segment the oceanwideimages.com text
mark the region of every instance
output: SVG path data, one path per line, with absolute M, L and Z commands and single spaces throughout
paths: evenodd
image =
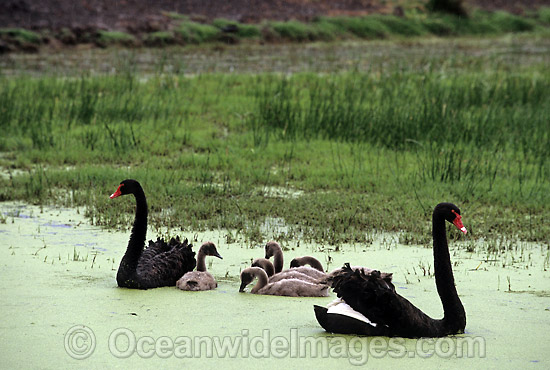
M 180 336 L 176 337 L 162 336 L 139 336 L 127 328 L 119 328 L 112 331 L 105 341 L 111 354 L 117 358 L 128 358 L 134 356 L 145 358 L 157 357 L 162 358 L 249 358 L 347 358 L 351 365 L 365 365 L 370 358 L 429 358 L 433 357 L 448 358 L 483 358 L 486 354 L 485 340 L 481 337 L 460 336 L 437 338 L 424 338 L 414 339 L 377 337 L 337 336 L 326 335 L 318 336 L 302 336 L 296 328 L 290 329 L 288 335 L 272 335 L 270 330 L 264 329 L 260 335 L 251 335 L 248 329 L 242 329 L 239 335 L 231 336 Z M 65 349 L 68 355 L 77 359 L 85 359 L 93 355 L 97 344 L 94 332 L 86 326 L 78 325 L 69 329 L 65 336 Z

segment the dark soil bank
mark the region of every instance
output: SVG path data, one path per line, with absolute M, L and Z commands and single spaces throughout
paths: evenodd
M 320 16 L 358 16 L 370 14 L 391 14 L 402 16 L 406 13 L 399 4 L 406 4 L 407 10 L 425 10 L 422 5 L 428 1 L 406 2 L 374 0 L 201 0 L 0 0 L 0 54 L 19 51 L 34 52 L 45 46 L 55 49 L 68 45 L 86 44 L 103 47 L 113 44 L 128 46 L 161 46 L 173 44 L 183 45 L 205 41 L 216 41 L 236 44 L 245 32 L 238 28 L 247 23 L 259 24 L 264 20 L 275 21 L 297 20 L 308 22 Z M 550 0 L 465 0 L 465 9 L 504 10 L 511 13 L 528 14 L 542 6 L 550 6 Z M 302 41 L 324 39 L 299 29 L 301 35 L 287 36 L 285 32 L 296 33 L 296 30 L 283 30 L 277 38 L 269 28 L 252 26 L 257 34 L 261 33 L 261 39 L 268 42 L 289 40 Z M 182 16 L 197 23 L 210 23 L 217 18 L 240 22 L 240 26 L 219 26 L 212 36 L 212 28 L 197 28 L 183 35 L 172 32 L 182 23 Z M 452 33 L 448 30 L 439 30 L 441 35 Z M 35 31 L 22 33 L 21 29 Z M 113 33 L 108 31 L 123 31 Z
M 376 13 L 392 13 L 394 9 L 393 2 L 378 0 L 232 0 L 83 0 L 1 0 L 0 5 L 0 27 L 15 27 L 36 30 L 50 29 L 57 30 L 64 28 L 74 29 L 92 27 L 102 29 L 134 31 L 148 31 L 164 28 L 167 12 L 174 12 L 206 20 L 225 18 L 245 23 L 258 22 L 264 19 L 279 20 L 287 20 L 291 19 L 306 20 L 322 15 L 360 15 Z M 516 13 L 520 13 L 543 6 L 550 6 L 550 0 L 467 0 L 467 6 L 491 10 L 501 9 Z

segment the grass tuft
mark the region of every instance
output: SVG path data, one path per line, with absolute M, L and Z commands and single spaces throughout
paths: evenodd
M 132 45 L 137 41 L 133 35 L 124 32 L 118 31 L 106 31 L 100 30 L 98 33 L 96 42 L 106 46 L 112 45 L 116 44 L 130 46 Z
M 186 43 L 196 44 L 201 43 L 215 41 L 220 34 L 220 30 L 216 27 L 212 25 L 199 23 L 188 21 L 183 21 L 180 25 L 176 32 L 182 39 Z

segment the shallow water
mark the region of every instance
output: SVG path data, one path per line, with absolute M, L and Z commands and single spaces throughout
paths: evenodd
M 332 43 L 300 43 L 259 45 L 247 43 L 225 47 L 221 45 L 194 47 L 147 48 L 129 49 L 112 48 L 102 49 L 81 47 L 61 50 L 45 50 L 35 54 L 12 54 L 0 55 L 0 75 L 43 75 L 80 76 L 83 72 L 95 74 L 116 73 L 134 70 L 142 75 L 157 73 L 195 74 L 208 73 L 260 73 L 267 72 L 288 73 L 305 72 L 328 73 L 353 70 L 366 71 L 424 70 L 433 68 L 446 70 L 456 68 L 462 69 L 473 63 L 472 68 L 493 71 L 498 67 L 516 71 L 520 68 L 549 63 L 550 42 L 548 38 L 534 35 L 528 36 L 505 35 L 500 37 L 474 38 L 430 38 L 396 41 L 352 41 Z
M 325 305 L 334 298 L 297 298 L 258 296 L 238 292 L 240 270 L 249 265 L 251 259 L 263 256 L 262 245 L 250 247 L 239 241 L 227 245 L 224 232 L 197 233 L 195 246 L 206 240 L 214 240 L 223 259 L 207 260 L 207 268 L 218 279 L 219 289 L 208 292 L 183 292 L 169 287 L 143 291 L 117 288 L 115 280 L 116 271 L 128 239 L 128 231 L 106 231 L 89 224 L 80 210 L 30 206 L 16 203 L 1 203 L 0 246 L 1 265 L 0 270 L 2 304 L 0 354 L 5 368 L 14 368 L 24 363 L 31 368 L 90 367 L 107 366 L 125 368 L 136 366 L 142 368 L 196 366 L 203 368 L 238 368 L 258 366 L 301 368 L 305 365 L 321 368 L 347 367 L 367 363 L 376 368 L 433 368 L 456 366 L 478 368 L 523 368 L 530 365 L 545 369 L 550 366 L 547 334 L 550 322 L 550 279 L 548 246 L 520 244 L 504 253 L 488 254 L 480 241 L 478 252 L 467 253 L 464 243 L 451 243 L 456 283 L 467 314 L 466 334 L 437 340 L 410 340 L 329 335 L 315 321 L 312 304 Z M 285 253 L 286 265 L 294 255 L 314 255 L 326 265 L 328 255 L 332 259 L 331 270 L 347 261 L 394 273 L 394 281 L 399 292 L 431 316 L 442 317 L 442 311 L 433 280 L 433 263 L 430 248 L 398 245 L 396 235 L 376 234 L 374 242 L 368 246 L 345 246 L 336 251 L 321 246 L 301 243 L 289 244 Z M 319 347 L 310 347 L 313 340 Z

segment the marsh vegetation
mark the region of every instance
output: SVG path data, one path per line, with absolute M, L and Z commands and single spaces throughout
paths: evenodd
M 304 51 L 289 46 L 290 62 L 309 56 L 309 63 L 323 65 L 321 73 L 311 73 L 304 67 L 291 74 L 272 73 L 278 68 L 265 50 L 252 49 L 257 59 L 255 74 L 242 72 L 251 61 L 232 52 L 217 51 L 220 63 L 231 63 L 239 73 L 196 73 L 192 68 L 173 68 L 177 58 L 165 52 L 149 55 L 150 68 L 144 71 L 139 62 L 142 54 L 101 54 L 112 66 L 113 73 L 98 73 L 85 68 L 78 73 L 70 65 L 68 77 L 59 77 L 59 68 L 32 76 L 22 71 L 1 77 L 0 92 L 0 144 L 2 173 L 0 199 L 84 207 L 93 224 L 111 227 L 129 224 L 133 209 L 130 203 L 114 208 L 107 195 L 124 178 L 138 178 L 152 198 L 152 225 L 175 230 L 225 229 L 244 234 L 249 242 L 263 241 L 269 235 L 283 240 L 297 238 L 335 245 L 347 242 L 368 243 L 371 231 L 403 231 L 403 243 L 421 243 L 429 241 L 428 215 L 435 204 L 445 199 L 460 204 L 468 219 L 473 236 L 497 239 L 503 236 L 537 242 L 547 237 L 550 227 L 545 218 L 550 191 L 548 129 L 550 75 L 548 71 L 548 43 L 543 39 L 517 35 L 490 40 L 464 39 L 447 48 L 444 41 L 427 40 L 407 43 L 349 44 L 348 54 L 333 55 L 345 46 L 317 45 Z M 201 55 L 198 49 L 174 49 L 174 55 Z M 205 49 L 202 60 L 212 52 Z

